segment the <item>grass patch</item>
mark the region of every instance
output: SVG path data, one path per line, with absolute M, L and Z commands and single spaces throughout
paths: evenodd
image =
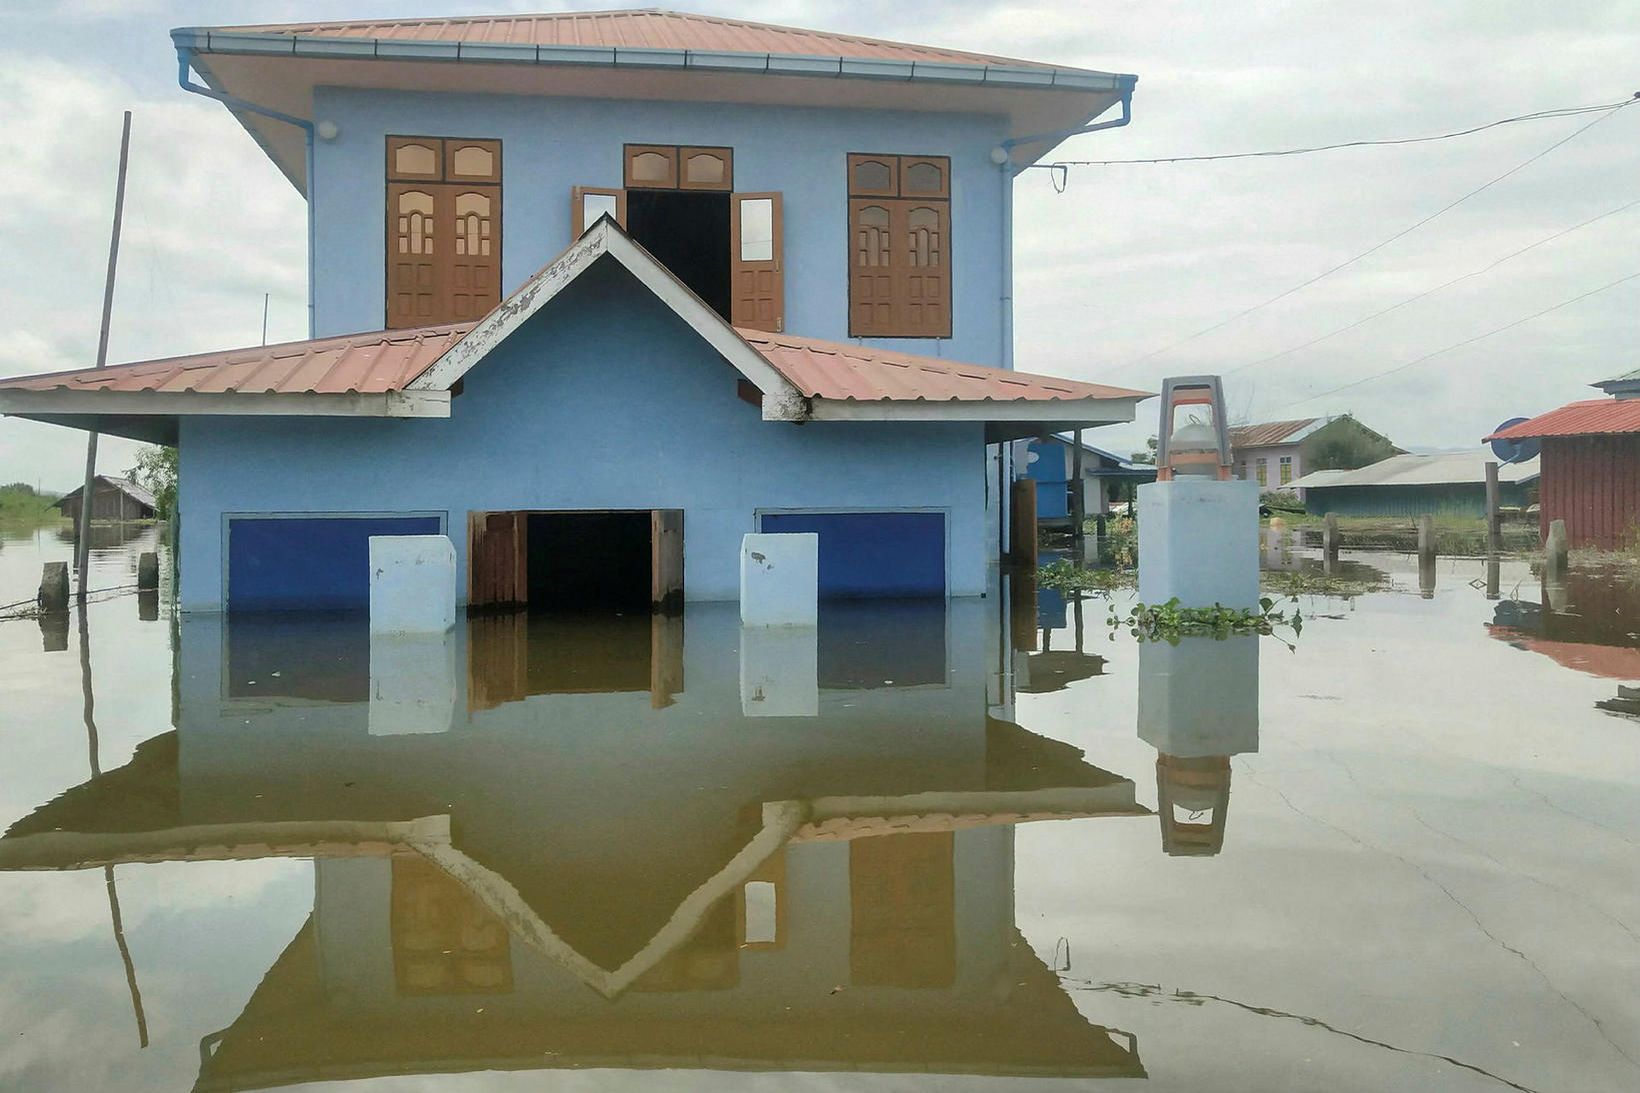
M 65 519 L 59 511 L 52 507 L 57 498 L 37 492 L 33 487 L 23 483 L 13 483 L 0 488 L 0 524 L 21 528 L 33 528 L 60 523 Z
M 1136 583 L 1137 575 L 1135 569 L 1118 567 L 1088 569 L 1077 566 L 1069 560 L 1060 560 L 1039 568 L 1037 572 L 1037 585 L 1065 593 L 1092 592 L 1107 592 L 1115 589 L 1132 587 Z
M 1388 575 L 1375 571 L 1373 576 L 1348 577 L 1318 573 L 1297 571 L 1272 570 L 1262 572 L 1260 578 L 1261 589 L 1280 597 L 1294 599 L 1305 596 L 1349 599 L 1372 592 L 1385 591 L 1393 586 Z

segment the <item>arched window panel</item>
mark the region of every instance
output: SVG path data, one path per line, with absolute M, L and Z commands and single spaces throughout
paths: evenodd
M 898 192 L 898 156 L 849 155 L 848 160 L 849 194 L 861 196 L 896 196 Z
M 626 148 L 625 185 L 630 188 L 678 188 L 678 148 L 668 146 L 629 145 Z
M 482 257 L 491 254 L 491 218 L 492 202 L 489 196 L 483 193 L 465 192 L 457 195 L 455 199 L 455 251 L 458 256 Z
M 446 142 L 446 151 L 448 162 L 448 177 L 453 181 L 458 180 L 466 182 L 500 180 L 500 144 L 495 141 L 459 141 L 451 140 Z
M 874 268 L 890 266 L 890 214 L 885 207 L 874 205 L 866 205 L 856 209 L 854 218 L 855 252 L 855 266 Z
M 388 174 L 389 178 L 439 180 L 442 176 L 442 142 L 435 139 L 421 138 L 388 138 Z
M 949 160 L 944 157 L 901 157 L 901 193 L 907 197 L 949 197 Z
M 915 268 L 938 267 L 943 265 L 943 242 L 940 211 L 930 207 L 920 206 L 911 208 L 907 214 L 908 264 Z
M 679 186 L 683 189 L 733 190 L 732 150 L 728 148 L 686 148 L 681 149 L 682 161 L 682 171 Z
M 396 249 L 399 254 L 412 255 L 433 254 L 434 240 L 434 197 L 424 191 L 408 190 L 399 194 L 396 203 Z

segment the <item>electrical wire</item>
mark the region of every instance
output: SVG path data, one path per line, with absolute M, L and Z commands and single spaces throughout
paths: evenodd
M 1264 158 L 1286 157 L 1353 148 L 1404 145 L 1440 141 L 1468 136 L 1501 126 L 1522 122 L 1576 116 L 1581 114 L 1611 110 L 1631 103 L 1632 99 L 1611 103 L 1546 110 L 1502 119 L 1465 129 L 1417 137 L 1358 140 L 1315 146 L 1247 152 L 1146 158 L 1100 160 L 1057 160 L 1050 163 L 1029 165 L 1028 169 L 1060 170 L 1071 167 L 1134 165 L 1148 165 Z
M 1605 109 L 1604 113 L 1521 162 L 1432 213 L 1365 250 L 1278 294 L 1123 365 L 1117 371 L 1125 370 L 1191 342 L 1278 302 L 1358 262 L 1423 227 L 1455 208 L 1536 162 L 1638 100 L 1631 99 Z
M 1232 375 L 1253 367 L 1270 362 L 1311 347 L 1354 329 L 1370 321 L 1436 294 L 1463 281 L 1482 275 L 1519 256 L 1585 227 L 1640 205 L 1640 197 L 1615 208 L 1545 237 L 1499 258 L 1483 267 L 1464 274 L 1356 320 L 1344 326 L 1300 344 L 1271 355 L 1247 362 L 1224 371 L 1221 375 Z
M 1406 370 L 1434 358 L 1505 332 L 1630 281 L 1640 279 L 1640 272 L 1635 272 L 1529 315 L 1483 333 L 1452 344 L 1396 366 L 1279 406 L 1274 412 L 1330 396 Z

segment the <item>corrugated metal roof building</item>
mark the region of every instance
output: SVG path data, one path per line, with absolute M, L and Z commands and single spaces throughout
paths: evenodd
M 1445 516 L 1481 517 L 1485 516 L 1485 463 L 1496 458 L 1482 448 L 1472 452 L 1397 455 L 1353 471 L 1331 470 L 1313 472 L 1294 482 L 1292 487 L 1303 491 L 1306 507 L 1311 513 L 1333 513 L 1343 516 L 1417 517 L 1426 514 Z M 1538 477 L 1538 460 L 1532 459 L 1499 467 L 1500 504 L 1506 507 L 1525 507 L 1531 501 L 1531 489 Z
M 1546 538 L 1551 521 L 1564 519 L 1571 546 L 1616 549 L 1640 544 L 1640 398 L 1625 397 L 1635 373 L 1594 384 L 1614 393 L 1618 397 L 1574 402 L 1499 431 L 1486 439 L 1538 440 L 1541 445 L 1540 532 Z

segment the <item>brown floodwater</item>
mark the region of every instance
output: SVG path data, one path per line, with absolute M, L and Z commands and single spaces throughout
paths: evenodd
M 1523 561 L 1444 560 L 1425 573 L 1405 554 L 1350 554 L 1335 574 L 1387 577 L 1389 591 L 1302 601 L 1303 634 L 1142 644 L 1105 625 L 1110 603 L 1005 585 L 981 602 L 836 605 L 813 632 L 742 631 L 733 605 L 692 605 L 682 618 L 475 616 L 438 639 L 377 639 L 350 617 L 173 617 L 167 604 L 117 594 L 67 616 L 0 623 L 0 1090 L 972 1089 L 1339 1090 L 1634 1090 L 1640 1078 L 1640 694 L 1640 595 L 1621 575 L 1580 573 L 1546 588 Z M 68 557 L 72 543 L 49 530 L 0 544 L 0 604 L 31 596 L 43 561 Z M 158 537 L 149 529 L 94 544 L 93 588 L 123 586 Z M 1314 553 L 1281 547 L 1266 564 L 1322 572 Z

